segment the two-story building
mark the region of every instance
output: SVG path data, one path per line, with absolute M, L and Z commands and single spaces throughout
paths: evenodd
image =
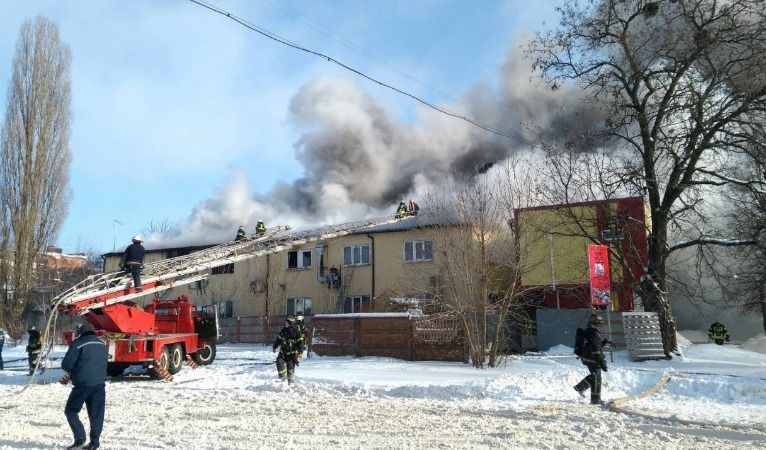
M 199 304 L 218 303 L 220 316 L 235 317 L 303 314 L 400 311 L 418 303 L 425 303 L 441 294 L 433 241 L 434 223 L 427 215 L 420 214 L 394 223 L 367 228 L 357 233 L 302 245 L 279 252 L 213 268 L 207 280 L 175 288 L 170 295 L 174 297 L 186 292 Z M 145 263 L 188 254 L 208 246 L 148 249 L 145 258 Z M 122 252 L 104 254 L 104 271 L 118 271 Z

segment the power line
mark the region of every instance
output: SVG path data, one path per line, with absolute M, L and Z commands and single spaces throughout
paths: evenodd
M 323 53 L 309 49 L 291 41 L 222 9 L 203 0 L 189 0 L 189 1 L 228 18 L 247 28 L 279 43 L 293 48 L 322 58 L 372 82 L 394 91 L 443 114 L 462 120 L 491 133 L 516 141 L 522 144 L 528 145 L 530 144 L 521 138 L 502 131 L 471 118 L 451 111 L 436 105 L 415 95 L 372 77 L 361 71 L 351 67 L 332 57 Z

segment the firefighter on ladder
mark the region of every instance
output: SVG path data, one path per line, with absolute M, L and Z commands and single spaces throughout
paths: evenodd
M 238 241 L 246 239 L 246 234 L 244 226 L 240 226 L 237 232 L 235 239 L 235 241 Z
M 256 231 L 256 235 L 262 235 L 266 232 L 266 228 L 264 222 L 260 220 L 256 222 L 257 223 L 255 231 Z
M 142 292 L 142 287 L 140 275 L 143 268 L 143 261 L 145 254 L 145 248 L 141 245 L 144 239 L 139 235 L 132 236 L 132 244 L 125 249 L 123 260 L 121 266 L 124 271 L 132 275 L 134 283 L 135 292 Z
M 288 384 L 292 384 L 294 376 L 295 367 L 299 356 L 304 350 L 302 341 L 297 329 L 294 325 L 295 318 L 291 316 L 285 319 L 284 327 L 279 333 L 273 345 L 273 353 L 279 347 L 280 351 L 276 361 L 279 379 L 283 380 L 287 378 Z

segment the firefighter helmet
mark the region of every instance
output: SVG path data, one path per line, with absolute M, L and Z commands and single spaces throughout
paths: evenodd
M 142 236 L 137 234 L 132 237 L 132 241 L 137 242 L 143 242 L 143 240 Z
M 304 320 L 304 316 L 300 315 L 299 315 L 294 318 L 298 321 L 302 321 Z

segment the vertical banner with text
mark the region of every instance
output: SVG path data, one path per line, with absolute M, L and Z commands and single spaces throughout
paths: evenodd
M 611 285 L 610 276 L 609 253 L 608 247 L 604 245 L 588 245 L 588 252 L 591 300 L 592 305 L 607 305 L 611 303 Z

